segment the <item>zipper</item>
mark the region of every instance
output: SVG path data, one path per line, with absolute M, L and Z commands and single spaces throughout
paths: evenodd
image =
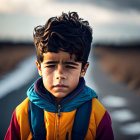
M 57 110 L 58 108 L 58 116 L 60 119 L 61 115 L 60 113 L 61 109 L 61 105 L 59 103 Z
M 56 140 L 58 140 L 59 136 L 59 127 L 61 114 L 60 111 L 61 111 L 61 107 L 60 103 L 57 107 L 58 115 L 57 113 L 57 118 L 56 131 Z

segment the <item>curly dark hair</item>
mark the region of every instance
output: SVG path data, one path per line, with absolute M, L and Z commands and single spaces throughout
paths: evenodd
M 88 59 L 89 54 L 91 46 L 92 38 L 92 30 L 90 26 L 89 25 L 88 21 L 84 21 L 83 19 L 78 16 L 77 12 L 69 12 L 68 14 L 64 13 L 59 17 L 53 17 L 48 20 L 44 26 L 38 26 L 34 28 L 34 32 L 33 35 L 34 39 L 34 43 L 36 50 L 37 60 L 40 64 L 43 60 L 43 53 L 52 52 L 57 53 L 60 51 L 68 52 L 71 56 L 72 55 L 74 54 L 76 57 L 75 61 L 80 62 L 82 62 L 83 66 L 85 65 Z

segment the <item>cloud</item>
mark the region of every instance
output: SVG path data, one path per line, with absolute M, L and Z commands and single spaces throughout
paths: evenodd
M 69 4 L 66 2 L 58 2 L 63 0 L 56 0 L 58 1 L 50 0 L 39 0 L 41 1 L 35 0 L 29 0 L 31 1 L 25 0 L 0 0 L 1 5 L 0 6 L 0 13 L 7 13 L 11 14 L 14 13 L 25 14 L 30 15 L 36 17 L 48 18 L 52 16 L 60 15 L 62 13 L 60 12 L 76 11 L 86 19 L 92 22 L 92 24 L 101 24 L 120 23 L 118 22 L 125 23 L 131 23 L 140 24 L 140 14 L 134 11 L 125 12 L 111 11 L 110 9 L 102 7 L 100 7 L 96 5 L 92 5 L 89 3 L 79 3 L 78 0 L 77 0 L 76 4 L 75 2 L 70 2 Z M 99 2 L 102 0 L 98 0 Z M 103 2 L 107 1 L 107 0 L 103 0 L 105 1 Z M 111 1 L 112 0 L 108 0 L 109 1 Z M 92 0 L 87 0 L 90 1 Z M 114 0 L 113 1 L 115 4 Z M 137 0 L 133 0 L 135 1 Z
M 140 11 L 140 1 L 138 0 L 54 0 L 52 1 L 61 2 L 76 3 L 76 2 L 83 3 L 89 3 L 95 5 L 101 6 L 102 7 L 109 8 L 113 10 L 124 10 L 122 11 L 129 10 L 136 10 Z
M 94 4 L 89 2 L 90 0 L 87 0 L 88 2 L 84 3 L 84 0 L 75 1 L 73 0 L 67 2 L 61 0 L 61 2 L 57 0 L 19 0 L 0 0 L 1 5 L 0 6 L 0 19 L 2 22 L 0 23 L 0 27 L 2 27 L 3 35 L 7 36 L 8 33 L 12 34 L 13 30 L 12 27 L 14 27 L 22 28 L 18 26 L 21 25 L 24 31 L 25 37 L 26 35 L 25 28 L 29 27 L 28 28 L 28 30 L 33 29 L 34 25 L 36 25 L 45 24 L 46 20 L 51 17 L 59 15 L 58 16 L 63 12 L 73 11 L 77 11 L 79 14 L 79 16 L 89 21 L 90 24 L 93 28 L 93 30 L 96 35 L 94 38 L 103 38 L 105 39 L 106 37 L 111 38 L 117 38 L 128 37 L 128 38 L 132 35 L 140 38 L 138 34 L 140 30 L 140 13 L 137 11 L 133 10 L 125 11 L 121 12 L 123 11 L 112 10 L 111 8 L 107 8 L 104 6 L 99 6 L 98 4 Z M 10 25 L 10 24 L 12 20 L 13 25 Z M 9 15 L 7 16 L 1 17 L 3 16 L 1 15 Z M 32 32 L 28 32 L 29 35 Z M 113 0 L 112 4 L 115 3 Z M 104 2 L 107 1 L 107 0 L 104 0 Z M 21 34 L 19 33 L 17 32 L 17 34 Z M 100 3 L 101 0 L 99 0 Z M 18 12 L 18 17 L 17 15 Z M 13 16 L 12 18 L 10 17 Z M 7 29 L 8 26 L 8 31 Z
M 126 11 L 124 10 L 136 10 L 140 11 L 140 1 L 138 0 L 88 0 L 91 2 L 94 4 L 94 3 L 100 5 L 104 7 L 107 7 L 113 9 Z

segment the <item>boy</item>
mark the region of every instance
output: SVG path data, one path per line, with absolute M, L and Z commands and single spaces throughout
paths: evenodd
M 89 63 L 87 62 L 90 50 L 92 39 L 92 31 L 87 21 L 80 18 L 76 12 L 67 13 L 69 14 L 64 13 L 59 17 L 54 17 L 50 18 L 44 26 L 39 26 L 35 28 L 34 37 L 34 42 L 36 49 L 37 60 L 36 62 L 38 69 L 39 74 L 41 77 L 31 86 L 27 92 L 28 97 L 17 107 L 13 114 L 10 126 L 4 139 L 24 139 L 34 139 L 63 140 L 67 139 L 78 140 L 82 139 L 93 140 L 95 139 L 100 140 L 106 139 L 107 140 L 113 140 L 113 134 L 111 125 L 111 121 L 109 115 L 103 106 L 98 102 L 96 93 L 91 89 L 85 85 L 84 76 L 88 67 Z

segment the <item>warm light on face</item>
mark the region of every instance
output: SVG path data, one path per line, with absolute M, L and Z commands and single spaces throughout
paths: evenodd
M 55 97 L 58 98 L 62 98 L 66 96 L 74 90 L 77 86 L 79 82 L 79 78 L 85 75 L 85 71 L 82 70 L 82 73 L 81 70 L 82 64 L 81 62 L 77 62 L 75 61 L 75 57 L 73 54 L 71 58 L 69 53 L 60 51 L 59 53 L 48 52 L 43 54 L 44 58 L 42 64 L 41 62 L 41 67 L 38 63 L 38 68 L 40 76 L 42 76 L 43 80 L 44 87 Z

